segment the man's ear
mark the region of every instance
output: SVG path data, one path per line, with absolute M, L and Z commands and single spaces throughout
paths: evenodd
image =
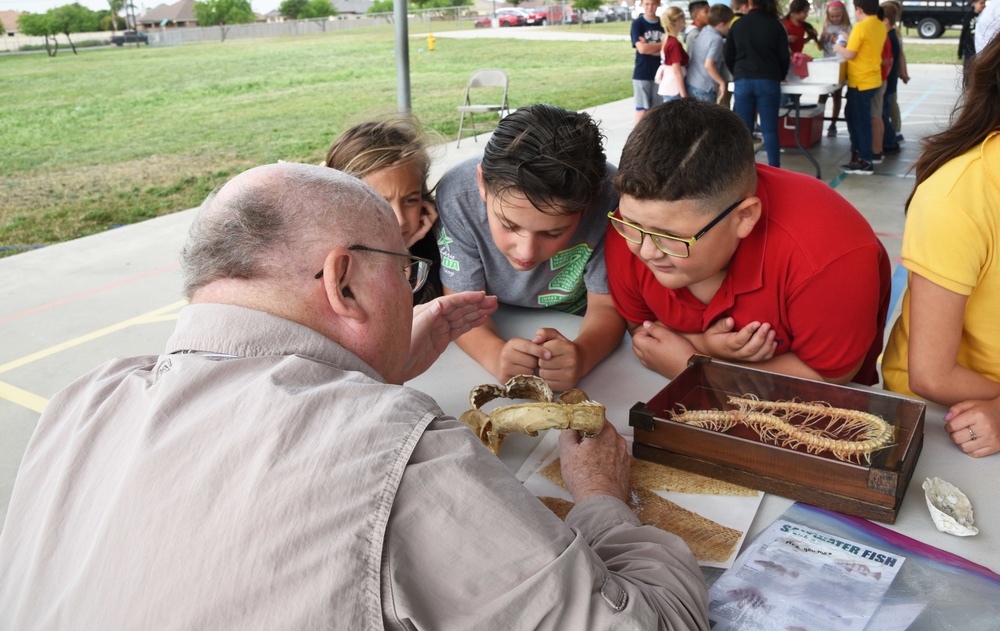
M 744 200 L 738 208 L 734 211 L 737 216 L 737 236 L 741 239 L 745 238 L 750 235 L 760 218 L 762 210 L 762 204 L 760 198 L 753 196 Z
M 367 312 L 358 300 L 358 294 L 360 289 L 361 279 L 358 273 L 359 269 L 357 260 L 346 247 L 338 246 L 329 252 L 324 262 L 323 279 L 327 300 L 333 312 L 341 317 L 362 322 L 367 319 Z

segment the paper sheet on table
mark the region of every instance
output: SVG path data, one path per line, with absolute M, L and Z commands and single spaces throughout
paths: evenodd
M 715 631 L 784 631 L 788 629 L 808 629 L 812 631 L 859 631 L 868 628 L 906 557 L 785 520 L 778 520 L 756 538 L 737 560 L 734 567 L 723 574 L 709 589 L 709 621 Z M 897 614 L 915 617 L 920 610 L 897 609 Z
M 736 531 L 729 539 L 732 543 L 730 553 L 724 558 L 720 555 L 700 554 L 702 541 L 689 540 L 689 536 L 700 537 L 699 527 L 695 525 L 695 532 L 691 533 L 689 520 L 689 535 L 683 534 L 683 529 L 673 531 L 688 540 L 701 566 L 728 569 L 732 565 L 761 502 L 764 493 L 758 491 L 742 496 L 694 493 L 655 490 L 646 491 L 680 507 L 683 511 L 673 511 L 680 513 L 690 511 L 692 519 L 703 518 L 709 526 L 719 528 L 728 532 Z M 547 432 L 542 438 L 516 474 L 528 490 L 540 498 L 555 498 L 568 501 L 572 500 L 568 491 L 538 473 L 558 457 L 558 432 Z M 663 510 L 669 513 L 673 507 L 664 502 Z M 697 479 L 710 480 L 694 474 L 688 474 Z M 627 438 L 631 451 L 631 438 Z M 715 558 L 700 558 L 710 556 Z

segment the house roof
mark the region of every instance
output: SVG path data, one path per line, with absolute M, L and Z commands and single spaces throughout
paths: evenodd
M 373 4 L 373 0 L 332 0 L 332 4 L 340 14 L 365 14 Z
M 0 23 L 1 21 L 5 32 L 17 32 L 18 28 L 17 23 L 19 18 L 23 13 L 18 11 L 10 10 L 0 11 Z
M 195 0 L 181 0 L 171 5 L 161 4 L 149 10 L 139 18 L 139 22 L 144 23 L 148 23 L 159 24 L 165 20 L 177 23 L 180 22 L 197 22 L 194 12 Z

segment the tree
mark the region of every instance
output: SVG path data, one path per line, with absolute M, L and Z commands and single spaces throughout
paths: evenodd
M 322 18 L 338 14 L 337 10 L 333 6 L 330 0 L 310 0 L 307 5 L 305 12 L 301 17 L 308 18 Z
M 392 13 L 394 8 L 393 4 L 393 0 L 374 0 L 373 4 L 368 8 L 367 13 L 371 14 L 382 13 Z
M 222 42 L 224 43 L 228 27 L 233 24 L 251 23 L 257 19 L 251 8 L 249 0 L 205 0 L 195 2 L 194 13 L 201 26 L 220 26 Z
M 45 14 L 22 14 L 18 20 L 18 24 L 20 32 L 26 35 L 33 36 L 40 36 L 45 38 L 45 45 L 47 53 L 50 57 L 56 56 L 58 51 L 58 42 L 55 38 L 56 31 L 53 26 L 50 11 Z
M 86 32 L 92 32 L 99 29 L 99 17 L 92 10 L 77 3 L 51 8 L 47 13 L 50 17 L 50 23 L 53 31 L 65 34 L 74 54 L 78 54 L 70 36 L 71 33 Z
M 284 17 L 290 19 L 296 19 L 303 17 L 309 3 L 309 0 L 283 0 L 278 9 L 280 14 Z
M 125 7 L 124 0 L 108 0 L 108 3 L 112 19 L 111 22 L 111 30 L 114 36 L 119 18 L 119 14 Z

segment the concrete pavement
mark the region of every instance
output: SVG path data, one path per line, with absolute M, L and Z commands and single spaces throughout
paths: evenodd
M 16 472 L 28 440 L 47 400 L 72 380 L 111 357 L 159 353 L 172 330 L 177 311 L 183 306 L 177 258 L 194 211 L 190 210 L 0 260 L 0 496 L 0 522 L 4 517 Z M 905 138 L 902 154 L 887 159 L 871 177 L 839 175 L 837 165 L 846 162 L 850 151 L 845 125 L 841 124 L 841 136 L 823 139 L 811 150 L 821 165 L 824 179 L 863 212 L 880 236 L 897 266 L 903 224 L 902 206 L 914 183 L 907 171 L 919 153 L 918 139 L 946 124 L 961 85 L 954 66 L 911 66 L 912 82 L 899 88 Z M 608 160 L 617 163 L 626 139 L 633 126 L 634 113 L 631 98 L 588 109 L 606 133 Z M 447 167 L 482 150 L 487 136 L 466 138 L 459 149 L 454 141 L 440 147 L 431 177 L 434 182 Z M 812 167 L 803 156 L 788 152 L 782 155 L 783 168 L 813 174 Z M 809 200 L 803 200 L 802 212 L 809 212 Z M 905 284 L 905 274 L 894 274 L 896 280 Z

